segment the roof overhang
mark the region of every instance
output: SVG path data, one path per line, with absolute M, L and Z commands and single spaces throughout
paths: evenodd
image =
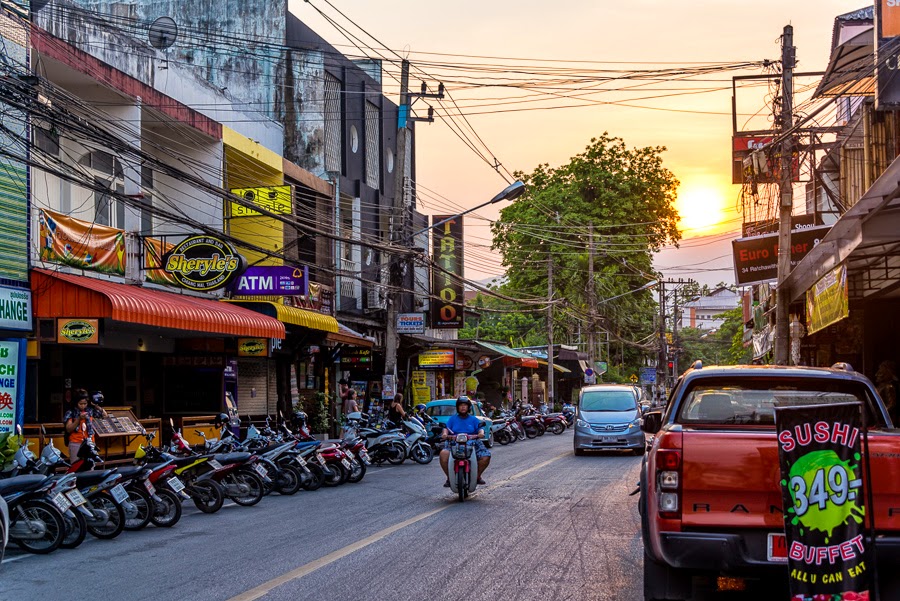
M 869 25 L 855 25 L 859 32 L 833 49 L 826 71 L 816 90 L 814 97 L 861 96 L 874 96 L 875 89 L 874 27 Z

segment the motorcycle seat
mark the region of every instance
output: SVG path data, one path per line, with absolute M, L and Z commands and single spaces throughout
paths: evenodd
M 294 448 L 300 450 L 304 450 L 308 449 L 312 447 L 316 447 L 320 445 L 320 441 L 303 441 L 296 444 Z
M 117 473 L 116 470 L 96 470 L 92 471 L 80 472 L 76 473 L 76 484 L 78 488 L 82 488 L 98 484 L 106 479 L 114 473 Z
M 331 450 L 337 448 L 338 448 L 339 444 L 332 442 L 327 442 L 322 444 L 323 445 L 319 448 L 323 451 Z
M 0 480 L 0 496 L 5 496 L 20 492 L 34 490 L 38 488 L 47 479 L 46 475 L 24 475 L 2 480 Z
M 136 475 L 146 468 L 146 466 L 125 466 L 123 467 L 118 467 L 116 472 L 122 475 L 124 479 L 130 478 Z
M 251 457 L 251 453 L 241 452 L 234 453 L 216 454 L 214 457 L 215 460 L 224 465 L 226 464 L 241 463 L 245 462 Z

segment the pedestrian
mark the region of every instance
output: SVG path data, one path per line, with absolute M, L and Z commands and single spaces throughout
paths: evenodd
M 350 389 L 347 394 L 342 406 L 343 415 L 345 421 L 347 416 L 353 413 L 359 412 L 359 408 L 356 396 L 356 392 L 354 389 Z M 346 439 L 349 433 L 346 421 L 342 427 L 341 438 Z
M 387 419 L 396 425 L 400 425 L 403 420 L 406 419 L 406 413 L 403 407 L 403 393 L 396 393 L 388 409 Z
M 68 441 L 69 459 L 72 464 L 77 458 L 79 449 L 85 440 L 94 441 L 93 418 L 104 418 L 108 416 L 107 412 L 101 407 L 89 404 L 89 395 L 85 389 L 80 388 L 75 390 L 72 406 L 64 415 L 65 430 Z

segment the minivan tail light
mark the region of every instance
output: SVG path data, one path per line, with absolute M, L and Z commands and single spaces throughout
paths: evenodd
M 680 450 L 666 449 L 659 449 L 656 454 L 656 475 L 658 512 L 660 517 L 664 519 L 681 519 L 682 462 Z

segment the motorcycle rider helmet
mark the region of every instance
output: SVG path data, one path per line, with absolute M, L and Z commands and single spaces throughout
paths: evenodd
M 456 408 L 459 413 L 459 407 L 463 404 L 468 405 L 468 410 L 470 414 L 472 411 L 472 401 L 466 396 L 460 396 L 456 401 Z
M 425 411 L 426 407 L 426 405 L 422 403 L 418 403 L 414 408 L 416 413 L 421 413 Z
M 295 411 L 292 415 L 292 426 L 296 429 L 300 429 L 304 427 L 307 421 L 308 417 L 306 413 L 302 411 Z
M 90 393 L 89 399 L 92 404 L 99 407 L 103 405 L 105 398 L 101 391 L 97 390 Z
M 216 428 L 220 428 L 230 423 L 230 418 L 226 413 L 222 412 L 217 414 L 214 420 L 214 424 Z

